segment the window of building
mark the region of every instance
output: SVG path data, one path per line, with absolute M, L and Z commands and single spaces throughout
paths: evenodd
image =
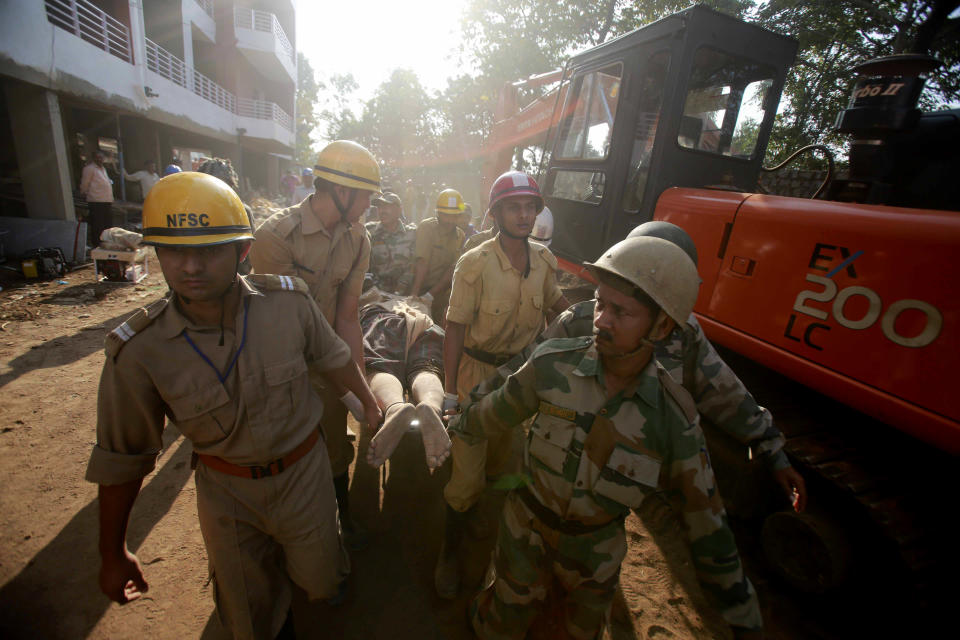
M 751 158 L 754 152 L 760 125 L 766 116 L 767 96 L 775 75 L 774 69 L 761 63 L 731 55 L 709 47 L 702 47 L 696 52 L 678 137 L 678 144 L 685 148 L 739 158 Z
M 558 157 L 570 159 L 605 159 L 609 152 L 614 122 L 620 91 L 620 81 L 622 73 L 622 63 L 616 63 L 575 78 L 564 102 L 558 148 Z

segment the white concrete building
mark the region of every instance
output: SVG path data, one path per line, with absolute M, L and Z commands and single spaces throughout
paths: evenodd
M 281 173 L 290 165 L 294 149 L 294 114 L 296 81 L 295 0 L 5 0 L 0 3 L 0 79 L 4 89 L 0 101 L 0 216 L 75 221 L 78 207 L 74 197 L 83 164 L 97 148 L 133 173 L 152 160 L 160 171 L 177 156 L 186 170 L 197 157 L 213 156 L 230 158 L 241 179 L 241 191 L 278 192 Z M 139 201 L 139 184 L 124 181 L 119 173 L 112 173 L 116 200 Z

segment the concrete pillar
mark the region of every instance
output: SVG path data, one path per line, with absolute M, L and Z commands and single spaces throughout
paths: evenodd
M 39 87 L 13 82 L 6 82 L 4 86 L 18 166 L 22 180 L 28 216 L 32 218 L 75 220 L 76 216 L 72 194 L 73 187 L 69 168 L 68 147 L 63 128 L 58 97 L 55 93 Z
M 271 154 L 267 156 L 267 182 L 266 186 L 268 194 L 275 194 L 280 192 L 280 159 L 276 156 Z

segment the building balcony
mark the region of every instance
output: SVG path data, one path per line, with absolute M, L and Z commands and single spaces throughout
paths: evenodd
M 185 23 L 190 23 L 194 37 L 199 40 L 212 44 L 216 41 L 216 26 L 214 18 L 213 0 L 182 0 L 182 13 Z
M 259 72 L 268 77 L 275 77 L 285 73 L 294 84 L 297 78 L 295 51 L 276 16 L 271 13 L 247 8 L 235 7 L 234 11 L 237 46 L 240 51 Z
M 55 26 L 67 31 L 110 54 L 128 63 L 133 61 L 130 33 L 128 27 L 86 0 L 45 0 L 45 7 L 48 21 Z

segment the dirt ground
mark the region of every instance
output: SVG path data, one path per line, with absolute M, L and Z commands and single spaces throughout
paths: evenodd
M 0 636 L 6 638 L 227 638 L 214 612 L 203 545 L 196 516 L 195 488 L 190 467 L 190 445 L 171 427 L 156 471 L 146 479 L 131 518 L 127 542 L 143 563 L 150 590 L 141 600 L 122 607 L 109 602 L 97 589 L 97 489 L 82 478 L 95 435 L 96 390 L 103 359 L 103 336 L 138 308 L 161 296 L 166 289 L 154 259 L 149 277 L 137 285 L 95 283 L 92 266 L 68 273 L 63 282 L 25 282 L 4 271 L 0 279 L 0 444 Z M 494 539 L 470 541 L 463 596 L 452 603 L 438 599 L 433 592 L 433 568 L 440 542 L 444 471 L 428 475 L 418 437 L 408 433 L 384 473 L 359 463 L 354 470 L 352 497 L 357 520 L 371 531 L 370 548 L 352 554 L 354 568 L 347 602 L 337 608 L 306 602 L 301 593 L 293 608 L 299 637 L 360 638 L 469 638 L 463 616 L 469 596 L 482 577 Z M 627 522 L 630 551 L 622 570 L 622 594 L 614 608 L 613 638 L 671 639 L 728 638 L 729 630 L 700 594 L 677 522 L 662 510 L 650 509 L 642 520 L 632 515 Z M 494 523 L 504 496 L 492 492 L 484 507 Z M 760 587 L 766 618 L 779 617 Z M 768 637 L 802 637 L 773 632 Z M 360 460 L 367 440 L 360 438 Z

